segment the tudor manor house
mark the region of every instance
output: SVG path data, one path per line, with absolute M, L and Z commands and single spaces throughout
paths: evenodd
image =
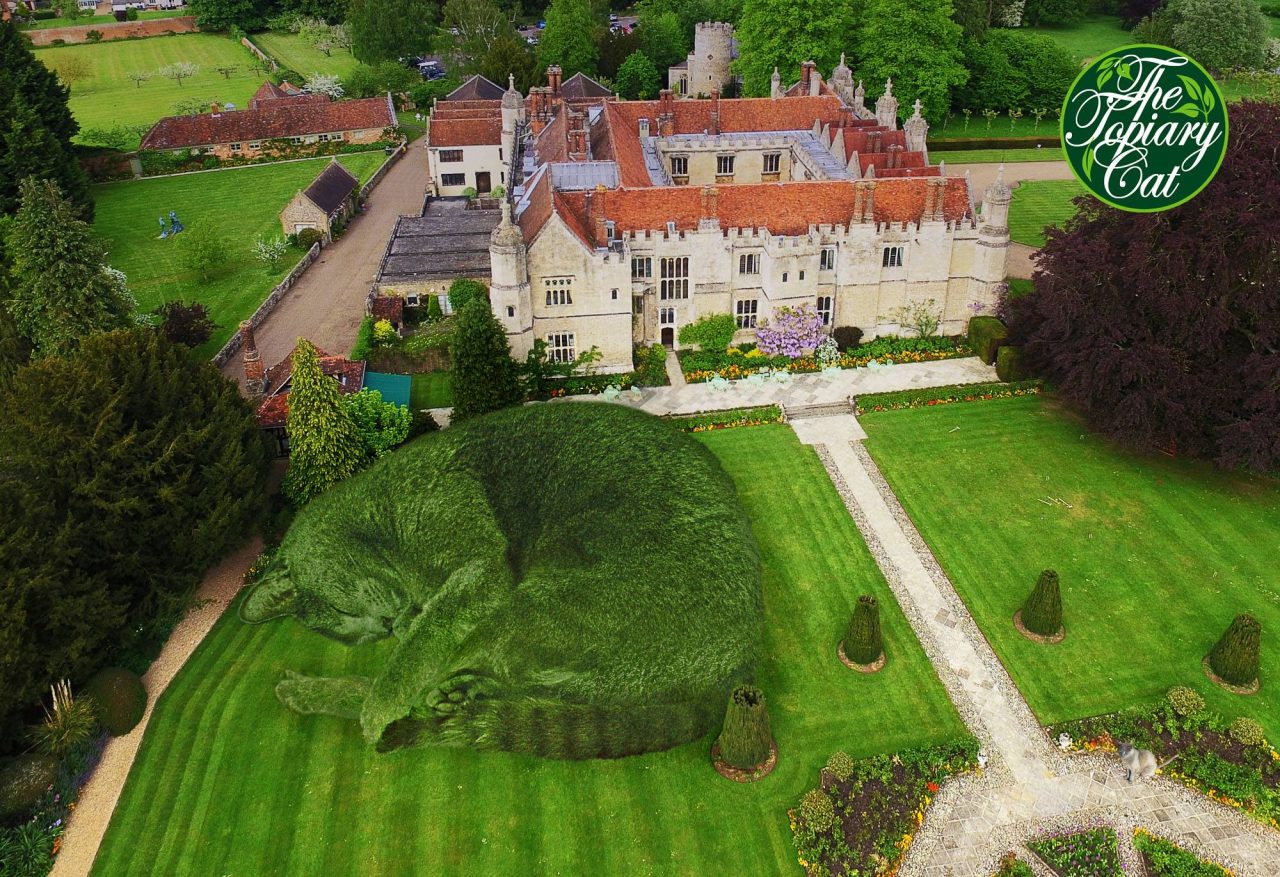
M 843 58 L 827 81 L 809 61 L 789 88 L 775 69 L 770 98 L 723 99 L 713 81 L 709 99 L 684 99 L 665 89 L 657 100 L 623 101 L 581 73 L 562 83 L 559 68 L 548 69 L 548 84 L 525 95 L 476 77 L 432 108 L 427 146 L 430 174 L 427 222 L 434 202 L 470 189 L 499 195 L 500 210 L 457 210 L 448 221 L 470 223 L 469 233 L 429 235 L 408 216 L 393 235 L 376 290 L 410 297 L 442 293 L 453 275 L 473 276 L 490 284 L 492 309 L 506 330 L 513 356 L 523 359 L 536 339 L 544 339 L 554 360 L 567 361 L 594 346 L 600 350 L 599 372 L 630 371 L 635 344 L 679 346 L 679 328 L 707 314 L 733 314 L 741 344 L 779 308 L 810 305 L 828 326 L 859 326 L 867 338 L 901 332 L 892 314 L 907 303 L 933 301 L 946 333 L 962 333 L 971 314 L 993 308 L 1004 288 L 1009 237 L 1006 217 L 1011 193 L 1001 177 L 981 194 L 980 211 L 966 176 L 948 176 L 943 165 L 930 165 L 920 104 L 899 128 L 897 99 L 889 82 L 871 110 Z M 488 251 L 467 255 L 447 252 L 448 240 Z M 414 240 L 432 242 L 413 260 Z M 487 216 L 490 228 L 474 226 L 478 216 Z

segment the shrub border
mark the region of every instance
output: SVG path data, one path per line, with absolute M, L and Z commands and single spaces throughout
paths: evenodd
M 1043 390 L 1043 381 L 1037 379 L 1017 382 L 990 382 L 880 393 L 865 394 L 855 399 L 857 414 L 924 407 L 962 402 L 968 402 L 1040 394 Z
M 683 432 L 702 432 L 728 428 L 764 425 L 784 422 L 782 408 L 776 405 L 728 409 L 722 411 L 702 412 L 680 415 L 665 415 Z

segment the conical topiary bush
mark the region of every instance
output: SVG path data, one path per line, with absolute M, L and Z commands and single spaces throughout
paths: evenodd
M 878 661 L 883 653 L 883 646 L 879 615 L 878 603 L 875 597 L 870 595 L 860 595 L 848 625 L 842 644 L 845 656 L 852 662 L 863 665 L 869 665 Z
M 1214 674 L 1227 683 L 1236 686 L 1251 686 L 1259 677 L 1259 662 L 1261 625 L 1252 614 L 1244 613 L 1236 616 L 1208 656 L 1210 666 Z
M 1062 631 L 1062 607 L 1058 574 L 1053 570 L 1044 570 L 1040 575 L 1032 592 L 1020 611 L 1020 620 L 1023 627 L 1031 633 L 1046 637 L 1054 637 Z
M 722 731 L 717 741 L 720 760 L 737 769 L 747 771 L 753 770 L 768 762 L 773 742 L 763 691 L 752 686 L 743 685 L 735 688 L 730 694 Z

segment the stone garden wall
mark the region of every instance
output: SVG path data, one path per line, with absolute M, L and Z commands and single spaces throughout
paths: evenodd
M 200 30 L 193 15 L 177 17 L 125 22 L 103 23 L 55 28 L 27 30 L 21 33 L 36 47 L 51 45 L 54 40 L 60 39 L 69 44 L 85 43 L 87 34 L 94 30 L 101 32 L 104 41 L 196 32 Z

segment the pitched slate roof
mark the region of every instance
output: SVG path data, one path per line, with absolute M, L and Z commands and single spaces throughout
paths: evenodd
M 396 119 L 388 97 L 382 97 L 332 102 L 319 95 L 265 99 L 245 110 L 163 118 L 143 138 L 141 149 L 175 149 L 194 146 L 250 141 L 367 129 L 381 129 L 396 126 Z
M 462 100 L 500 100 L 505 92 L 501 87 L 479 74 L 474 74 L 445 97 L 445 101 Z
M 582 73 L 578 71 L 561 85 L 561 95 L 566 99 L 576 99 L 610 97 L 613 93 L 608 88 Z
M 333 216 L 352 193 L 359 185 L 359 180 L 334 158 L 330 163 L 312 182 L 304 192 L 305 196 L 328 215 Z

